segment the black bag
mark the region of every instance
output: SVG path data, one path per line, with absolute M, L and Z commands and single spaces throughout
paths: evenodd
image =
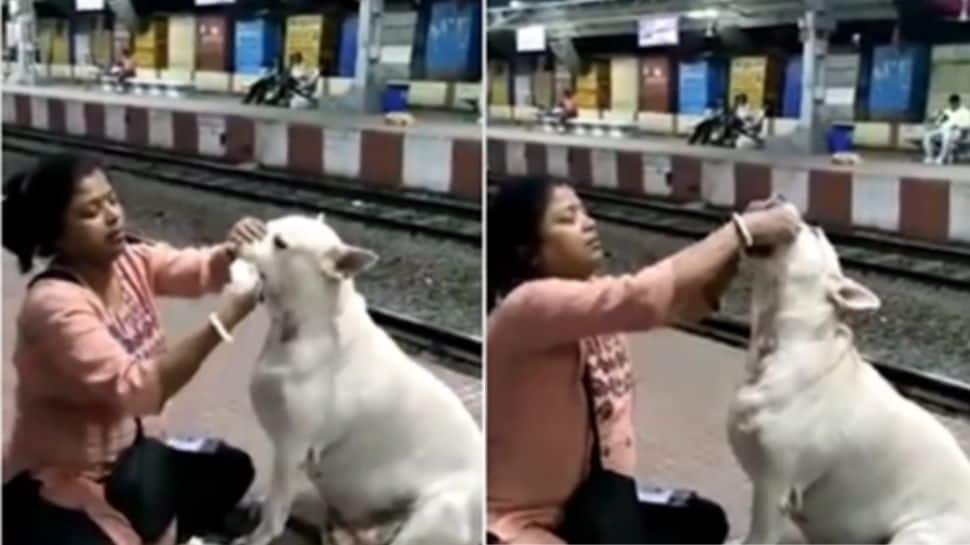
M 600 451 L 599 436 L 592 393 L 589 383 L 588 370 L 584 379 L 590 423 L 593 433 L 592 461 L 590 474 L 569 499 L 564 510 L 564 519 L 558 534 L 569 543 L 588 544 L 635 544 L 647 542 L 647 536 L 639 506 L 636 481 L 628 476 L 605 469 L 602 464 Z
M 159 440 L 144 436 L 141 420 L 135 419 L 137 430 L 134 442 L 118 456 L 112 471 L 105 483 L 105 497 L 109 504 L 123 514 L 143 541 L 148 543 L 157 541 L 166 531 L 176 516 L 177 498 L 177 485 L 170 448 Z

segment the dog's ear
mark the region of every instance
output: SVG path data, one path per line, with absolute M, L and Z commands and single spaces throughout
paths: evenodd
M 852 279 L 844 276 L 840 276 L 833 279 L 829 286 L 829 297 L 840 311 L 855 313 L 877 310 L 881 305 L 880 299 L 866 287 Z
M 348 245 L 342 247 L 331 255 L 332 261 L 332 267 L 322 266 L 325 272 L 331 271 L 342 279 L 351 278 L 373 266 L 377 262 L 378 258 L 377 254 L 369 250 L 354 246 Z
M 321 212 L 316 216 L 316 220 L 321 223 L 325 223 L 325 214 Z

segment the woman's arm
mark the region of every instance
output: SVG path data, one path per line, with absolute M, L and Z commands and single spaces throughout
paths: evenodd
M 669 322 L 673 318 L 697 319 L 713 309 L 733 275 L 742 242 L 733 225 L 728 224 L 656 265 L 649 266 L 632 275 L 598 278 L 586 281 L 550 278 L 528 282 L 515 289 L 498 307 L 489 320 L 489 342 L 508 343 L 521 350 L 536 350 L 572 342 L 591 335 L 643 330 Z M 797 214 L 783 207 L 746 213 L 743 219 L 756 245 L 774 244 L 791 238 L 800 223 Z
M 736 225 L 731 222 L 714 231 L 704 239 L 680 251 L 671 258 L 676 277 L 675 296 L 676 315 L 680 318 L 691 321 L 699 319 L 717 307 L 718 302 L 735 274 L 739 255 L 744 243 Z M 796 210 L 790 205 L 779 205 L 781 201 L 753 201 L 741 219 L 751 236 L 754 247 L 771 246 L 791 240 L 797 232 L 801 221 Z
M 100 406 L 110 413 L 133 415 L 157 414 L 167 399 L 179 391 L 196 372 L 220 339 L 209 323 L 205 323 L 185 339 L 174 344 L 168 352 L 155 360 L 138 360 L 111 334 L 99 313 L 90 293 L 76 285 L 58 282 L 46 282 L 32 288 L 19 321 L 27 343 L 41 351 L 44 369 L 51 369 L 38 381 L 55 392 L 55 396 L 64 402 Z M 255 294 L 248 294 L 227 300 L 217 314 L 228 329 L 237 325 L 255 305 Z
M 489 319 L 488 332 L 489 342 L 508 343 L 521 350 L 536 350 L 572 342 L 584 337 L 597 334 L 647 329 L 667 320 L 674 294 L 674 270 L 670 259 L 645 268 L 635 274 L 594 278 L 590 280 L 575 280 L 552 278 L 530 281 L 513 290 L 497 308 Z

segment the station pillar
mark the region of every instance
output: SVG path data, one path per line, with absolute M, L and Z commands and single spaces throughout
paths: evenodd
M 36 58 L 36 22 L 33 0 L 10 0 L 8 5 L 10 16 L 14 24 L 14 31 L 17 44 L 17 57 L 14 72 L 12 78 L 15 82 L 26 84 L 33 84 L 36 80 L 35 62 Z
M 385 83 L 379 67 L 381 38 L 381 17 L 384 7 L 384 0 L 360 0 L 359 4 L 358 25 L 358 54 L 356 58 L 354 89 L 354 106 L 364 113 L 377 113 L 381 111 L 381 91 Z
M 802 59 L 802 86 L 800 110 L 800 129 L 796 134 L 796 147 L 801 151 L 812 154 L 823 152 L 825 148 L 826 115 L 824 106 L 825 88 L 824 78 L 825 70 L 825 57 L 827 53 L 830 22 L 814 9 L 808 9 L 800 22 L 803 46 Z

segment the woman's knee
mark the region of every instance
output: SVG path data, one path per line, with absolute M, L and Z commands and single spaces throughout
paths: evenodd
M 690 517 L 697 522 L 696 527 L 699 533 L 704 534 L 697 536 L 702 539 L 698 543 L 723 543 L 727 536 L 729 531 L 729 525 L 725 511 L 720 505 L 710 500 L 700 497 L 696 497 L 693 501 L 692 509 L 695 516 Z
M 225 444 L 223 444 L 220 452 L 227 481 L 233 483 L 237 483 L 242 488 L 242 492 L 249 488 L 255 477 L 255 468 L 252 459 L 249 454 L 242 450 Z

